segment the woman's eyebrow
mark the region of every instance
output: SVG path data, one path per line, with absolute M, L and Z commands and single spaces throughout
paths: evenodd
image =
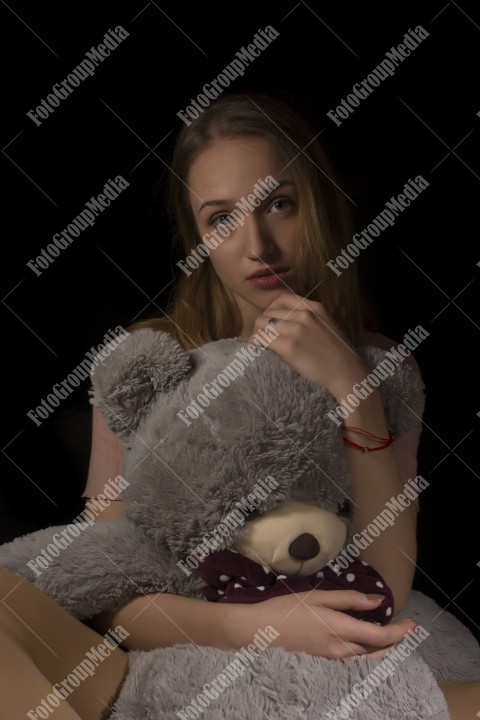
M 214 200 L 209 200 L 202 203 L 197 211 L 198 215 L 205 207 L 216 206 L 220 206 L 226 204 L 232 203 L 234 201 L 227 199 L 212 199 Z M 283 180 L 285 181 L 280 181 L 276 188 L 271 192 L 274 192 L 280 188 L 289 185 L 295 186 L 295 182 L 288 180 Z

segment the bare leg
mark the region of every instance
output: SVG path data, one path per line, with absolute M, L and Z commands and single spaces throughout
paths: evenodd
M 104 638 L 75 619 L 50 599 L 27 582 L 6 570 L 0 568 L 0 692 L 0 705 L 8 720 L 23 720 L 27 717 L 35 718 L 35 710 L 52 691 L 53 685 L 61 683 L 83 659 L 92 646 L 97 647 Z M 108 709 L 116 699 L 128 669 L 128 655 L 117 647 L 97 667 L 93 676 L 89 676 L 55 708 L 54 720 L 102 720 L 110 714 Z M 439 685 L 446 698 L 452 720 L 475 720 L 480 709 L 480 682 L 440 682 Z
M 452 720 L 475 720 L 480 710 L 480 681 L 456 682 L 443 681 L 438 684 L 445 696 Z
M 44 594 L 22 579 L 6 570 L 0 568 L 0 684 L 0 705 L 5 716 L 12 720 L 30 718 L 35 719 L 35 709 L 52 693 L 54 684 L 61 684 L 85 658 L 86 652 L 104 642 L 104 638 L 73 617 Z M 109 709 L 115 700 L 128 670 L 128 656 L 121 648 L 116 648 L 96 666 L 93 676 L 87 675 L 74 690 L 71 683 L 63 686 L 63 692 L 68 696 L 54 710 L 54 720 L 102 720 L 110 715 Z M 46 707 L 54 707 L 55 697 Z M 38 717 L 46 717 L 43 707 Z

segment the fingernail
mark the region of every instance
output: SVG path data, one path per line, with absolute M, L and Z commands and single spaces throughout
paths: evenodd
M 385 596 L 384 595 L 376 594 L 366 594 L 366 597 L 370 602 L 374 603 L 378 603 L 384 600 Z

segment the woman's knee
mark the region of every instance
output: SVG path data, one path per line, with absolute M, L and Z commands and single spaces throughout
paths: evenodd
M 15 611 L 15 605 L 13 593 L 22 586 L 22 592 L 27 587 L 32 588 L 29 582 L 8 570 L 0 567 L 0 636 L 3 638 L 9 637 L 20 644 L 24 644 L 26 625 Z
M 8 594 L 14 590 L 18 586 L 22 583 L 28 582 L 22 578 L 9 570 L 4 568 L 0 568 L 0 600 L 4 600 Z
M 0 568 L 0 607 L 2 607 L 6 601 L 8 604 L 8 596 L 17 588 L 21 585 L 29 582 L 11 571 L 4 568 Z
M 456 682 L 450 681 L 440 681 L 438 684 L 444 694 L 452 720 L 470 720 L 478 715 L 480 708 L 480 681 L 460 681 Z
M 0 603 L 0 655 L 5 643 L 13 643 L 16 645 L 25 649 L 26 645 L 25 638 L 25 632 L 24 627 L 19 619 L 4 603 Z

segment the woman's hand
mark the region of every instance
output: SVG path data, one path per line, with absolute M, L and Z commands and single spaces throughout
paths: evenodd
M 308 300 L 291 292 L 285 291 L 278 296 L 256 319 L 253 332 L 248 342 L 259 341 L 263 345 L 274 351 L 302 376 L 319 385 L 326 388 L 336 397 L 341 396 L 345 388 L 349 391 L 354 383 L 366 377 L 368 371 L 349 340 L 321 303 Z M 273 326 L 279 335 L 269 343 L 254 335 L 258 330 L 265 329 L 271 316 L 281 320 Z
M 231 645 L 238 648 L 252 643 L 255 633 L 269 625 L 280 634 L 271 642 L 271 647 L 282 647 L 289 651 L 300 651 L 333 659 L 352 657 L 361 654 L 367 654 L 371 657 L 380 658 L 396 643 L 401 641 L 417 624 L 409 619 L 403 619 L 382 627 L 370 622 L 355 619 L 341 611 L 375 609 L 381 603 L 382 595 L 375 601 L 370 600 L 368 595 L 351 590 L 329 591 L 314 590 L 312 591 L 285 595 L 250 605 L 232 605 L 227 616 L 228 624 L 224 631 L 230 635 Z
M 258 336 L 261 344 L 274 351 L 302 376 L 329 391 L 338 403 L 349 394 L 356 383 L 361 383 L 368 376 L 369 371 L 348 339 L 322 305 L 289 292 L 283 292 L 255 319 L 254 332 L 265 328 L 270 317 L 280 318 L 271 328 L 280 334 L 270 342 Z M 349 496 L 354 506 L 354 532 L 362 532 L 385 508 L 393 496 L 400 495 L 408 478 L 400 475 L 399 467 L 390 446 L 377 453 L 363 453 L 347 445 L 345 449 L 350 477 Z M 416 559 L 416 508 L 414 503 L 397 517 L 394 524 L 386 529 L 379 540 L 374 541 L 360 553 L 360 558 L 372 566 L 383 578 L 394 594 L 396 611 L 401 611 L 405 606 L 411 591 Z M 375 389 L 348 414 L 348 426 L 360 428 L 380 438 L 387 438 L 389 431 L 380 390 Z M 369 632 L 389 632 L 373 625 Z M 256 340 L 252 334 L 250 342 Z

